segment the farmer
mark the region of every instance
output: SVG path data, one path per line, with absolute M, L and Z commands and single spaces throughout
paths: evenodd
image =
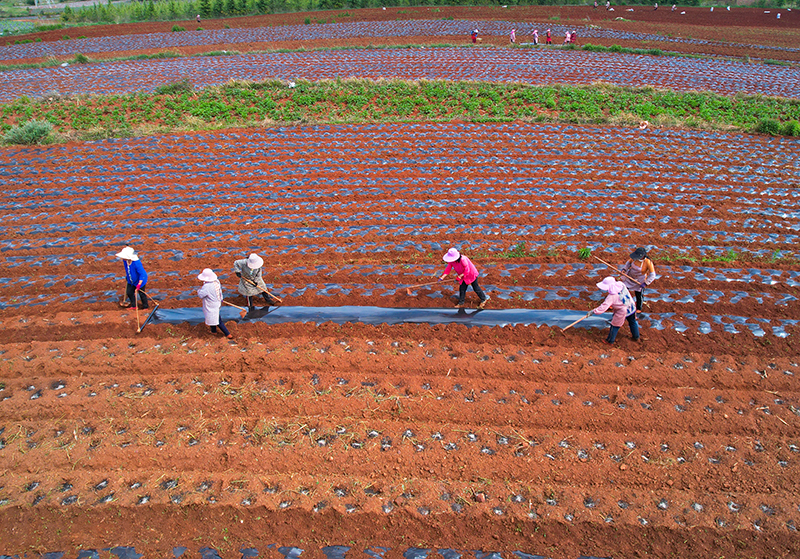
M 571 35 L 569 30 L 565 31 L 565 35 L 564 44 L 569 44 L 571 40 Z
M 148 308 L 147 298 L 143 291 L 147 284 L 148 276 L 138 256 L 130 246 L 126 246 L 120 252 L 116 254 L 116 257 L 122 259 L 124 267 L 126 280 L 126 297 L 129 302 L 121 301 L 120 306 L 126 308 L 131 308 L 136 306 L 136 293 L 138 293 L 140 298 L 141 304 L 139 308 Z
M 622 281 L 628 289 L 634 292 L 636 303 L 636 313 L 641 312 L 643 303 L 643 288 L 653 282 L 656 278 L 653 262 L 647 256 L 646 250 L 641 247 L 637 247 L 630 257 L 621 267 L 621 271 L 623 272 Z
M 478 276 L 478 270 L 469 258 L 461 254 L 454 248 L 450 248 L 447 253 L 443 256 L 443 260 L 448 264 L 442 276 L 439 277 L 439 281 L 446 279 L 451 270 L 455 270 L 459 280 L 459 295 L 456 307 L 464 307 L 467 288 L 471 286 L 480 299 L 477 309 L 483 309 L 490 297 L 485 294 L 479 285 L 477 280 Z
M 264 263 L 263 259 L 253 252 L 248 258 L 235 261 L 234 266 L 235 275 L 240 279 L 238 286 L 238 292 L 246 298 L 247 306 L 251 309 L 255 308 L 253 297 L 261 294 L 268 305 L 273 304 L 273 300 L 269 295 L 265 284 L 262 277 L 262 267 Z
M 474 44 L 477 42 L 478 34 L 478 30 L 479 29 L 475 28 L 472 33 L 471 36 L 472 43 Z
M 546 34 L 546 44 L 552 44 L 551 35 L 551 29 L 547 29 Z
M 511 43 L 515 43 L 516 41 L 516 30 L 512 28 L 510 36 L 510 41 Z
M 622 282 L 616 281 L 614 277 L 608 276 L 600 283 L 596 284 L 599 289 L 608 293 L 603 303 L 593 310 L 594 314 L 601 314 L 610 308 L 613 312 L 610 331 L 604 342 L 610 345 L 614 343 L 618 332 L 623 323 L 627 320 L 634 341 L 639 341 L 639 330 L 636 318 L 635 303 L 628 290 Z
M 570 35 L 570 43 L 573 44 L 577 44 L 577 36 L 576 31 L 573 30 Z
M 211 332 L 216 333 L 218 325 L 223 335 L 230 339 L 234 338 L 220 319 L 220 308 L 223 300 L 223 296 L 220 283 L 215 273 L 210 269 L 206 268 L 196 277 L 205 284 L 198 290 L 197 294 L 201 298 L 204 316 L 206 325 L 210 326 Z
M 538 34 L 538 29 L 535 29 L 533 32 L 533 41 L 534 45 L 538 45 L 539 41 Z

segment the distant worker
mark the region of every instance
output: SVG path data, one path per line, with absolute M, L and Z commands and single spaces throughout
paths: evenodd
M 139 307 L 144 309 L 148 308 L 147 299 L 144 290 L 148 281 L 148 276 L 138 256 L 130 246 L 126 246 L 120 252 L 116 254 L 116 257 L 122 259 L 124 267 L 126 280 L 126 298 L 130 303 L 126 303 L 124 299 L 119 305 L 125 308 L 129 308 L 136 307 L 136 294 L 138 293 L 141 303 Z
M 245 297 L 247 306 L 252 309 L 256 306 L 252 298 L 261 294 L 268 305 L 274 304 L 272 297 L 270 297 L 262 276 L 263 259 L 253 252 L 248 258 L 235 261 L 234 266 L 234 273 L 239 279 L 238 292 Z
M 477 309 L 483 309 L 490 297 L 485 294 L 478 283 L 477 279 L 479 274 L 476 267 L 469 258 L 461 254 L 454 248 L 450 248 L 443 258 L 447 265 L 445 271 L 439 278 L 440 281 L 445 280 L 451 271 L 455 271 L 459 280 L 459 291 L 457 307 L 463 307 L 465 303 L 465 298 L 468 287 L 472 287 L 474 291 L 478 296 L 480 300 Z
M 551 30 L 549 29 L 547 29 L 546 34 L 546 44 L 552 44 L 551 35 Z
M 205 324 L 209 326 L 212 333 L 216 333 L 218 326 L 223 334 L 229 339 L 234 338 L 220 319 L 220 310 L 223 299 L 222 289 L 216 274 L 210 269 L 206 268 L 196 277 L 205 284 L 198 290 L 197 295 L 201 298 L 204 316 Z
M 478 28 L 474 29 L 471 35 L 471 39 L 473 44 L 477 43 L 478 35 Z
M 199 14 L 197 14 L 196 19 L 196 21 L 198 24 L 201 23 L 201 15 Z
M 538 33 L 538 29 L 535 29 L 533 32 L 533 41 L 534 45 L 538 45 L 539 43 Z
M 653 262 L 647 256 L 646 250 L 641 247 L 637 247 L 630 257 L 621 267 L 621 272 L 623 272 L 622 281 L 629 290 L 633 291 L 636 302 L 636 308 L 637 312 L 641 312 L 643 304 L 643 291 L 645 287 L 653 282 L 656 278 Z
M 515 43 L 516 41 L 516 30 L 514 29 L 512 29 L 510 35 L 510 41 L 511 43 Z
M 610 309 L 613 311 L 610 330 L 607 337 L 604 342 L 608 344 L 613 344 L 620 328 L 627 319 L 631 331 L 633 340 L 638 342 L 640 335 L 636 315 L 635 301 L 628 290 L 623 283 L 618 281 L 614 277 L 608 276 L 600 283 L 596 284 L 599 289 L 608 293 L 603 303 L 593 310 L 594 314 L 601 314 Z

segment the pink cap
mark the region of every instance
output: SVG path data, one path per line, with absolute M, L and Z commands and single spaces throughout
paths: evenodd
M 614 277 L 610 276 L 604 278 L 602 282 L 596 284 L 598 288 L 611 294 L 617 294 L 622 292 L 624 285 L 622 282 L 618 282 Z

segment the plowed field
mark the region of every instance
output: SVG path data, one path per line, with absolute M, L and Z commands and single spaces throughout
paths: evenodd
M 800 553 L 800 459 L 798 185 L 799 141 L 713 132 L 556 125 L 409 122 L 389 125 L 306 126 L 233 130 L 41 147 L 0 149 L 0 522 L 0 556 L 63 552 L 65 557 L 271 557 L 550 557 L 797 557 Z M 125 283 L 116 251 L 134 245 L 151 277 L 147 291 L 165 309 L 198 308 L 196 274 L 208 266 L 219 274 L 228 301 L 241 306 L 232 262 L 255 251 L 264 257 L 267 286 L 289 307 L 414 307 L 452 313 L 452 283 L 405 290 L 443 272 L 442 254 L 453 245 L 476 261 L 492 310 L 533 309 L 586 312 L 602 300 L 595 286 L 610 270 L 594 257 L 580 258 L 582 247 L 617 267 L 636 246 L 648 247 L 659 277 L 645 292 L 641 342 L 633 342 L 625 326 L 614 346 L 602 344 L 606 329 L 538 326 L 384 325 L 327 322 L 272 325 L 247 318 L 227 322 L 235 338 L 229 341 L 197 324 L 150 324 L 135 334 L 147 312 L 117 306 Z

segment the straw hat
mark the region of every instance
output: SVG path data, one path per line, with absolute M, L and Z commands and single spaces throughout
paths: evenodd
M 264 263 L 263 259 L 253 252 L 247 259 L 247 264 L 250 269 L 258 269 L 262 267 Z
M 211 282 L 217 280 L 217 276 L 210 268 L 206 268 L 197 276 L 198 280 L 205 282 Z
M 132 247 L 126 245 L 120 252 L 116 254 L 116 257 L 127 260 L 136 261 L 140 260 Z
M 454 248 L 450 248 L 447 253 L 443 256 L 443 260 L 448 263 L 456 261 L 461 257 L 459 251 Z

